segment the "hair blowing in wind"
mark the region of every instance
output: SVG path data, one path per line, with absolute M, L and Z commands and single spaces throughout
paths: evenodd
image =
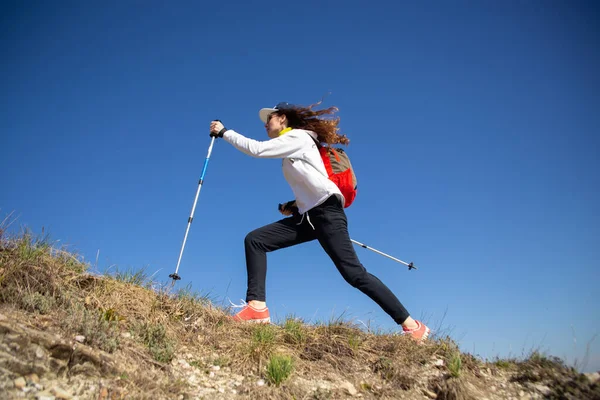
M 329 118 L 322 118 L 322 116 L 332 115 L 339 110 L 333 106 L 326 109 L 318 110 L 312 110 L 322 102 L 315 103 L 306 107 L 297 106 L 292 109 L 279 110 L 277 114 L 286 116 L 288 120 L 288 126 L 298 129 L 303 129 L 313 131 L 318 135 L 318 139 L 321 143 L 334 144 L 338 144 L 349 145 L 349 139 L 344 135 L 340 135 L 338 126 L 340 119 L 339 117 Z

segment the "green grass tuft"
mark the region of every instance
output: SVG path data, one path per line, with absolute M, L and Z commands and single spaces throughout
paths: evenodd
M 271 356 L 267 365 L 267 378 L 270 383 L 275 385 L 280 386 L 282 382 L 288 379 L 293 370 L 294 363 L 292 357 L 288 355 L 280 355 L 276 354 Z
M 448 361 L 448 369 L 452 377 L 457 378 L 461 375 L 462 366 L 462 362 L 461 355 L 459 352 L 454 352 L 450 357 Z

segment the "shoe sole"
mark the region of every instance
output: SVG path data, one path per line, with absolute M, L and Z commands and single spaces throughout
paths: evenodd
M 266 317 L 268 318 L 258 319 L 253 319 L 248 321 L 248 322 L 257 323 L 261 323 L 266 324 L 270 323 L 270 317 Z
M 430 333 L 430 328 L 428 327 L 426 327 L 425 331 L 422 337 L 421 338 L 422 341 L 427 340 L 428 337 Z
M 245 320 L 239 319 L 234 319 L 236 318 L 232 319 L 237 322 L 241 322 L 256 323 L 261 324 L 259 323 L 268 324 L 272 321 L 270 321 L 270 317 L 266 317 L 268 318 L 256 319 Z

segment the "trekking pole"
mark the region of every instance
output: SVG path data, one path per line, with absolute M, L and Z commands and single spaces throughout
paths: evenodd
M 407 263 L 401 260 L 380 251 L 366 245 L 355 240 L 349 239 L 354 243 L 364 248 L 372 251 L 376 253 L 384 256 L 402 264 L 408 266 L 409 271 L 412 269 L 418 269 L 414 266 L 413 262 Z M 291 201 L 284 204 L 279 204 L 278 207 L 279 211 L 287 210 L 291 211 L 295 214 L 299 213 L 297 206 L 294 205 L 295 201 Z
M 193 218 L 198 198 L 200 193 L 207 167 L 212 151 L 213 147 L 216 137 L 212 136 L 211 140 L 206 158 L 204 164 L 193 205 L 191 211 L 190 217 L 188 218 L 188 222 L 182 246 L 180 252 L 175 272 L 168 276 L 173 279 L 173 284 L 175 280 L 179 280 L 182 278 L 178 275 L 178 271 L 187 239 L 189 231 Z
M 382 252 L 366 245 L 355 240 L 351 239 L 352 242 L 364 248 L 372 251 L 379 254 L 405 265 L 408 266 L 409 271 L 412 269 L 417 269 L 413 264 L 413 262 L 407 263 L 401 260 Z

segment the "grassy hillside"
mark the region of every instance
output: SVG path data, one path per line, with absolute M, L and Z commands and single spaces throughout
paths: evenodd
M 142 272 L 116 272 L 107 277 L 89 273 L 89 266 L 74 254 L 53 247 L 49 241 L 25 233 L 10 238 L 0 228 L 0 398 L 128 399 L 132 398 L 171 399 L 325 399 L 352 398 L 377 399 L 475 399 L 600 398 L 600 386 L 595 376 L 580 374 L 557 359 L 536 352 L 522 360 L 500 360 L 485 362 L 461 352 L 450 337 L 434 337 L 424 345 L 418 345 L 407 337 L 368 331 L 342 318 L 312 325 L 291 316 L 280 323 L 268 325 L 239 324 L 228 320 L 228 310 L 213 304 L 210 299 L 187 290 L 172 291 L 170 286 L 154 282 Z

